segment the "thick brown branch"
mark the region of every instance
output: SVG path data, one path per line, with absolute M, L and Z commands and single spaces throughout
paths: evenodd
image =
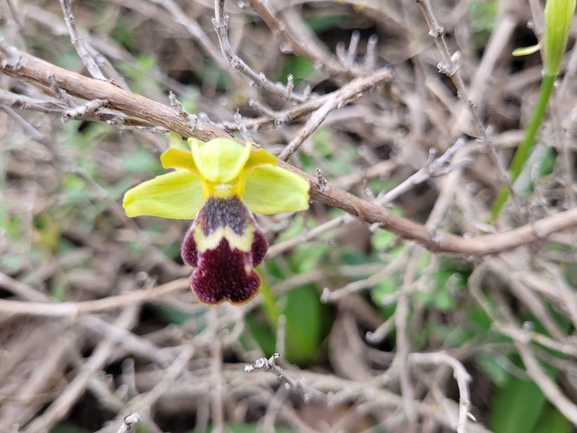
M 434 251 L 463 254 L 469 256 L 479 256 L 497 253 L 542 239 L 553 233 L 558 232 L 577 225 L 577 208 L 551 216 L 507 232 L 472 238 L 466 238 L 433 230 L 393 214 L 378 205 L 363 200 L 330 184 L 322 188 L 315 177 L 306 174 L 286 163 L 279 161 L 279 165 L 304 177 L 311 183 L 311 197 L 330 206 L 341 209 L 369 223 L 378 223 L 381 227 L 391 231 L 406 239 L 413 240 Z M 207 141 L 218 137 L 231 137 L 227 132 L 199 119 L 192 124 L 175 110 L 168 106 L 124 90 L 111 83 L 95 80 L 66 70 L 2 44 L 0 48 L 0 72 L 50 88 L 53 81 L 70 95 L 88 100 L 100 99 L 108 102 L 108 108 L 173 131 L 184 137 L 194 137 L 203 141 Z
M 0 49 L 0 71 L 12 76 L 45 86 L 50 89 L 53 81 L 70 95 L 88 100 L 101 99 L 109 102 L 108 108 L 122 112 L 130 117 L 134 117 L 155 125 L 163 126 L 186 137 L 195 136 L 204 142 L 218 137 L 230 137 L 227 133 L 199 120 L 195 124 L 194 130 L 187 120 L 172 108 L 134 93 L 126 91 L 109 82 L 92 79 L 69 71 L 22 52 L 17 52 L 17 58 L 13 51 L 8 52 L 3 45 Z

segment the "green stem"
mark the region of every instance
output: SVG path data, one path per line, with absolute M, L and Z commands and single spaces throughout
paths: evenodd
M 539 97 L 530 121 L 527 127 L 523 141 L 520 144 L 514 156 L 509 170 L 512 183 L 518 178 L 524 166 L 528 159 L 529 155 L 534 143 L 535 138 L 545 113 L 554 85 L 557 76 L 548 74 L 543 77 Z M 503 206 L 506 202 L 509 196 L 509 190 L 504 186 L 500 191 L 491 211 L 492 219 L 495 220 L 498 216 Z

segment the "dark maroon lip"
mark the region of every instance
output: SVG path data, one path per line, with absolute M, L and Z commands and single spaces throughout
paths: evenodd
M 261 278 L 254 268 L 264 261 L 268 247 L 266 239 L 258 227 L 252 215 L 241 200 L 236 197 L 228 198 L 210 198 L 201 209 L 191 227 L 186 234 L 181 251 L 182 257 L 185 262 L 195 268 L 191 278 L 191 287 L 201 303 L 209 305 L 218 305 L 226 301 L 234 305 L 241 305 L 247 303 L 255 297 L 261 285 Z M 249 251 L 243 251 L 230 245 L 229 241 L 223 236 L 215 247 L 199 251 L 194 236 L 196 227 L 200 227 L 202 235 L 207 236 L 213 233 L 220 228 L 229 227 L 236 235 L 252 237 L 252 244 Z
M 261 278 L 252 266 L 252 252 L 246 253 L 231 247 L 226 239 L 222 239 L 217 247 L 199 254 L 198 265 L 191 278 L 191 285 L 200 302 L 212 305 L 217 305 L 225 301 L 229 301 L 233 304 L 243 304 L 255 297 L 261 284 Z

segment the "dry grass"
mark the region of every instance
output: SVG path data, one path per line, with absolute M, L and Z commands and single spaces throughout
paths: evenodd
M 0 88 L 0 388 L 0 432 L 112 432 L 133 430 L 135 418 L 123 418 L 138 411 L 141 431 L 240 431 L 365 432 L 506 431 L 504 418 L 545 422 L 554 408 L 576 426 L 577 230 L 575 155 L 576 49 L 567 52 L 565 69 L 531 160 L 514 188 L 515 194 L 498 220 L 490 223 L 489 210 L 500 188 L 508 183 L 505 171 L 536 100 L 542 70 L 539 54 L 513 59 L 512 49 L 534 43 L 529 5 L 519 2 L 457 2 L 361 1 L 192 2 L 169 0 L 74 1 L 72 8 L 78 34 L 63 1 L 29 1 L 4 0 L 1 11 Z M 233 133 L 266 148 L 311 181 L 312 208 L 300 214 L 256 217 L 271 246 L 262 274 L 267 283 L 260 296 L 243 307 L 200 305 L 188 288 L 189 269 L 179 258 L 180 243 L 189 223 L 148 218 L 127 219 L 119 202 L 126 189 L 163 171 L 157 157 L 167 146 L 169 130 L 204 140 Z M 530 396 L 541 405 L 508 411 L 504 401 Z M 514 380 L 535 382 L 533 393 L 506 393 Z

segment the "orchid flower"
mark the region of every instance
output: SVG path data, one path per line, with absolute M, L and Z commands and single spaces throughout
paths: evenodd
M 144 215 L 175 219 L 193 220 L 192 224 L 185 237 L 181 251 L 183 260 L 194 268 L 191 278 L 191 288 L 202 304 L 217 305 L 225 301 L 238 305 L 246 303 L 255 297 L 261 285 L 261 278 L 254 268 L 264 260 L 268 247 L 266 239 L 258 227 L 252 213 L 271 214 L 304 210 L 308 208 L 309 184 L 305 179 L 276 165 L 276 158 L 263 149 L 253 152 L 250 142 L 244 146 L 230 139 L 219 138 L 203 143 L 191 137 L 188 141 L 191 152 L 171 148 L 161 155 L 161 161 L 164 167 L 176 170 L 144 182 L 126 192 L 123 204 L 127 216 L 132 217 Z

